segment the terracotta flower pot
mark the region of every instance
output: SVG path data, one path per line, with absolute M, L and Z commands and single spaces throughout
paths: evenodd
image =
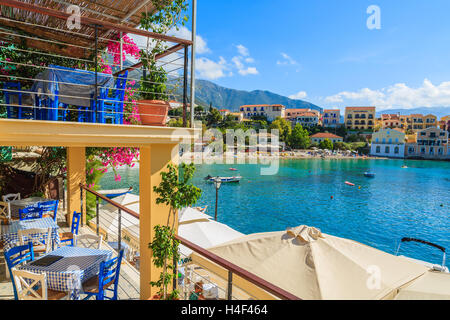
M 165 126 L 169 108 L 170 105 L 169 102 L 160 100 L 139 100 L 138 103 L 138 108 L 142 125 L 157 126 Z

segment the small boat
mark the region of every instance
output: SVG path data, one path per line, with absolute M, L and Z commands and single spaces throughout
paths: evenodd
M 237 169 L 233 168 L 229 168 L 230 171 L 239 171 Z
M 345 184 L 350 186 L 354 186 L 356 185 L 350 182 L 346 181 Z
M 405 168 L 403 169 L 407 168 L 409 168 L 405 165 L 400 168 Z
M 365 177 L 374 178 L 375 177 L 375 173 L 367 172 L 365 172 L 364 175 Z
M 122 189 L 105 190 L 101 190 L 97 192 L 99 193 L 110 199 L 124 195 L 130 193 L 133 189 L 133 187 L 131 187 L 127 189 L 126 188 Z
M 406 256 L 400 256 L 407 259 L 428 267 L 436 271 L 440 272 L 449 273 L 449 269 L 445 266 L 446 258 L 446 250 L 445 248 L 441 246 L 424 240 L 414 238 L 404 237 L 406 238 L 402 238 L 397 250 L 396 254 L 398 257 L 400 249 L 402 243 L 407 242 L 416 242 L 422 244 L 428 245 L 435 248 L 440 250 L 443 252 L 443 256 L 442 265 L 434 264 L 429 262 L 411 258 Z
M 236 176 L 232 177 L 211 177 L 208 179 L 204 178 L 210 182 L 214 182 L 215 180 L 219 179 L 221 183 L 239 183 L 242 178 L 241 176 Z

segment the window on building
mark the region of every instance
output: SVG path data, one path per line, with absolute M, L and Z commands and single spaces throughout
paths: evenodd
M 388 146 L 385 147 L 385 152 L 386 154 L 390 153 L 390 147 Z
M 378 146 L 376 148 L 376 153 L 380 153 L 381 152 L 381 148 L 382 147 Z
M 395 154 L 399 154 L 399 147 L 395 147 L 394 152 Z

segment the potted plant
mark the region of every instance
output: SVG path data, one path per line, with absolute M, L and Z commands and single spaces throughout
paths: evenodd
M 178 210 L 194 205 L 201 196 L 202 191 L 190 183 L 195 171 L 195 167 L 193 164 L 187 165 L 183 163 L 180 167 L 169 164 L 166 172 L 161 172 L 162 180 L 160 185 L 154 187 L 154 192 L 158 194 L 157 204 L 163 204 L 169 207 L 169 213 L 166 225 L 156 225 L 154 228 L 155 234 L 153 240 L 148 246 L 152 251 L 154 265 L 161 269 L 160 278 L 156 281 L 151 281 L 151 286 L 159 288 L 158 293 L 152 298 L 159 300 L 174 300 L 178 299 L 178 290 L 169 291 L 169 285 L 174 278 L 173 272 L 180 257 L 178 249 L 179 242 L 175 237 L 175 231 L 174 227 L 178 217 Z
M 141 80 L 141 87 L 140 89 L 142 100 L 137 102 L 142 125 L 152 125 L 165 126 L 168 116 L 169 105 L 168 101 L 171 93 L 174 89 L 168 90 L 166 84 L 168 80 L 167 73 L 162 66 L 157 66 L 156 61 L 156 56 L 166 50 L 169 46 L 162 40 L 154 40 L 150 41 L 147 37 L 147 45 L 140 53 L 144 71 Z M 151 0 L 155 10 L 148 12 L 143 12 L 140 22 L 140 27 L 145 30 L 160 34 L 167 34 L 169 31 L 178 30 L 180 25 L 184 26 L 188 19 L 186 13 L 189 2 L 188 0 L 177 0 L 171 1 Z
M 142 99 L 137 102 L 140 119 L 143 125 L 164 126 L 166 125 L 166 121 L 170 105 L 167 99 L 168 96 L 166 90 L 167 75 L 163 67 L 158 67 L 154 58 L 154 53 L 149 54 L 143 50 L 141 52 L 141 58 L 143 63 L 144 71 L 141 82 L 140 92 Z

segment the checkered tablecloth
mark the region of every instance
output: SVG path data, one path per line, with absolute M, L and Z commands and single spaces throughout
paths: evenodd
M 71 293 L 71 299 L 78 299 L 80 291 L 82 288 L 82 283 L 92 277 L 98 274 L 100 263 L 109 259 L 112 257 L 112 252 L 107 250 L 102 250 L 82 248 L 76 247 L 64 246 L 46 255 L 62 256 L 63 258 L 48 266 L 33 266 L 30 261 L 19 269 L 37 273 L 46 273 L 47 277 L 47 285 L 49 289 Z
M 4 252 L 16 246 L 20 245 L 18 234 L 19 230 L 51 228 L 52 232 L 51 236 L 53 243 L 53 247 L 56 248 L 60 246 L 60 240 L 58 232 L 59 227 L 56 223 L 52 218 L 40 218 L 42 219 L 37 219 L 17 221 L 12 221 L 10 225 L 0 225 L 0 240 L 3 240 L 4 246 Z M 42 240 L 46 238 L 47 233 L 40 233 L 31 235 L 31 239 L 38 239 Z
M 30 198 L 27 198 L 19 200 L 16 200 L 10 201 L 11 215 L 12 219 L 13 218 L 19 219 L 19 210 L 31 206 L 37 205 L 37 203 L 42 202 L 50 201 L 50 199 L 48 199 L 40 197 L 34 197 Z

